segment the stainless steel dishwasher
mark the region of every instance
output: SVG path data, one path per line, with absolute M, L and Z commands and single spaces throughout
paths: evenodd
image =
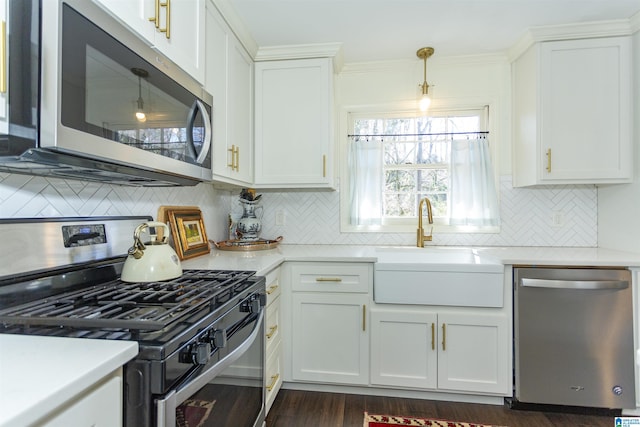
M 583 268 L 514 268 L 514 323 L 515 379 L 514 402 L 613 409 L 635 408 L 634 353 L 631 273 L 625 269 Z

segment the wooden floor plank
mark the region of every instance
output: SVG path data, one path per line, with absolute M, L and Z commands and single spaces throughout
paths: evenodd
M 267 418 L 266 427 L 362 427 L 364 411 L 374 414 L 421 417 L 513 427 L 611 427 L 615 425 L 613 416 L 592 415 L 515 410 L 502 406 L 385 397 L 289 390 L 280 390 Z

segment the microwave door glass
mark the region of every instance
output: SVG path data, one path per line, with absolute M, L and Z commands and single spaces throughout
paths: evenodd
M 63 37 L 73 38 L 76 48 L 63 50 L 63 69 L 62 124 L 130 147 L 193 164 L 203 164 L 198 157 L 203 152 L 207 130 L 205 118 L 208 112 L 193 111 L 195 96 L 143 59 L 73 10 L 69 10 L 74 26 L 81 29 L 63 30 Z M 63 45 L 68 47 L 67 41 L 63 39 Z

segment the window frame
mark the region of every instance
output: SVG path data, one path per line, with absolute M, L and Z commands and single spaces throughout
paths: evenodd
M 340 199 L 341 213 L 341 232 L 367 232 L 398 233 L 415 232 L 418 220 L 417 216 L 398 218 L 383 218 L 383 225 L 354 225 L 349 222 L 350 202 L 350 184 L 352 177 L 352 173 L 348 168 L 348 145 L 351 139 L 344 137 L 341 151 L 344 160 L 342 170 L 342 194 Z M 360 107 L 344 111 L 343 123 L 348 135 L 353 135 L 355 120 L 369 118 L 377 119 L 400 118 L 417 118 L 424 114 L 413 109 L 389 108 L 387 112 L 379 108 Z M 480 121 L 480 132 L 491 132 L 492 123 L 489 119 L 490 103 L 482 103 L 460 106 L 453 106 L 441 105 L 437 108 L 431 108 L 426 115 L 439 117 L 454 116 L 457 112 L 461 115 L 468 113 L 479 113 Z M 435 232 L 462 233 L 500 233 L 500 227 L 453 226 L 448 224 L 447 218 L 434 218 L 433 228 Z M 492 165 L 496 179 L 496 188 L 498 188 L 498 164 L 496 160 L 497 146 L 495 135 L 491 135 L 490 143 L 492 158 Z

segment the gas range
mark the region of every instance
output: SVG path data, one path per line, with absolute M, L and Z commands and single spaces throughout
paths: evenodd
M 232 366 L 242 355 L 239 349 L 251 347 L 263 355 L 264 278 L 251 271 L 217 270 L 185 270 L 179 278 L 158 282 L 131 283 L 120 280 L 126 252 L 135 226 L 149 218 L 88 218 L 29 220 L 23 223 L 0 220 L 0 232 L 19 229 L 21 234 L 43 239 L 34 246 L 33 242 L 13 249 L 0 245 L 0 254 L 16 258 L 16 262 L 6 264 L 10 268 L 21 269 L 25 266 L 52 263 L 48 260 L 78 259 L 82 261 L 26 271 L 11 271 L 0 277 L 0 333 L 6 333 L 137 341 L 140 349 L 138 356 L 124 367 L 125 395 L 125 426 L 173 426 L 172 419 L 176 406 L 219 375 L 223 368 Z M 70 227 L 95 240 L 66 248 L 62 241 L 68 241 Z M 257 356 L 261 363 L 249 369 L 257 392 L 260 388 L 260 409 L 262 404 L 262 356 Z M 100 229 L 100 239 L 85 230 Z M 121 256 L 101 256 L 121 252 Z M 23 257 L 29 257 L 33 260 L 26 263 Z M 34 247 L 42 250 L 34 255 Z

